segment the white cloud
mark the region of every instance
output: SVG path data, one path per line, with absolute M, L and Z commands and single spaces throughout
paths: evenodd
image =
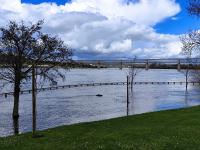
M 61 6 L 61 9 L 66 12 L 74 11 L 81 12 L 86 12 L 99 13 L 111 19 L 121 17 L 125 19 L 130 20 L 136 23 L 148 25 L 154 25 L 162 20 L 175 15 L 179 12 L 180 12 L 180 6 L 174 2 L 176 1 L 174 0 L 141 0 L 137 2 L 127 4 L 128 0 L 73 0 L 71 4 L 66 4 L 65 6 Z
M 0 0 L 1 5 L 0 6 L 1 9 L 11 11 L 16 11 L 14 12 L 20 11 L 21 7 L 22 9 L 21 2 L 20 0 Z
M 0 24 L 5 25 L 10 20 L 21 20 L 32 21 L 34 22 L 40 19 L 45 19 L 44 31 L 53 34 L 58 34 L 68 45 L 76 50 L 77 57 L 85 56 L 94 57 L 132 57 L 136 55 L 139 57 L 169 57 L 176 56 L 180 51 L 181 47 L 179 37 L 175 35 L 169 35 L 156 33 L 153 26 L 167 18 L 173 19 L 178 12 L 180 12 L 180 6 L 173 0 L 141 0 L 128 3 L 128 0 L 72 0 L 72 2 L 59 6 L 53 3 L 44 3 L 36 5 L 21 3 L 20 0 L 0 0 Z

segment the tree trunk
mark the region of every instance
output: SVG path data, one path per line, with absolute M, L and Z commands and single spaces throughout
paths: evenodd
M 132 75 L 131 80 L 131 91 L 133 91 L 133 85 L 134 77 Z
M 186 93 L 188 90 L 188 74 L 186 77 Z
M 19 134 L 19 104 L 20 88 L 20 77 L 19 79 L 16 75 L 15 79 L 14 88 L 14 100 L 13 115 L 13 121 L 14 133 L 15 135 Z
M 127 117 L 129 114 L 129 76 L 127 76 Z
M 188 83 L 189 71 L 189 64 L 188 67 L 186 71 L 186 93 L 188 90 Z
M 32 119 L 32 132 L 34 138 L 36 135 L 36 114 L 37 116 L 36 111 L 36 85 L 35 72 L 35 68 L 33 65 L 32 72 L 32 116 L 33 114 Z

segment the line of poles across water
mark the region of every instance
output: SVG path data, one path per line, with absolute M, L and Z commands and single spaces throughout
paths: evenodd
M 124 82 L 109 82 L 105 83 L 96 83 L 80 84 L 69 85 L 53 86 L 49 87 L 39 88 L 36 90 L 37 92 L 48 91 L 62 89 L 70 88 L 85 87 L 102 86 L 119 85 L 125 85 L 129 84 L 140 85 L 185 85 L 186 83 L 186 82 L 132 82 L 134 83 L 128 82 L 130 83 Z M 11 96 L 15 93 L 13 92 L 8 92 L 6 93 L 0 93 L 0 97 L 3 97 L 8 98 L 6 97 Z M 20 91 L 20 94 L 29 94 L 33 91 L 31 90 L 24 90 Z M 187 82 L 188 85 L 189 84 L 194 86 L 196 85 L 200 85 L 200 82 Z

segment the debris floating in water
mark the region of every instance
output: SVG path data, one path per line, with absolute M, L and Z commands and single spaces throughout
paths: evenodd
M 104 95 L 100 94 L 95 95 L 98 97 L 102 97 Z

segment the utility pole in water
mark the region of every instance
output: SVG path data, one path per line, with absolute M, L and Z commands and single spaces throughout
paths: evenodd
M 127 76 L 127 117 L 129 114 L 129 76 Z

